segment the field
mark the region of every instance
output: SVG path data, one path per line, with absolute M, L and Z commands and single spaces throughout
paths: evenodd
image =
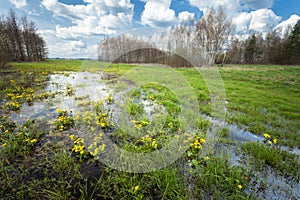
M 0 198 L 5 199 L 245 199 L 300 199 L 300 189 L 300 66 L 279 66 L 239 65 L 218 67 L 218 71 L 208 68 L 168 68 L 164 66 L 113 64 L 91 61 L 69 60 L 49 60 L 43 63 L 11 63 L 12 66 L 1 69 L 0 90 Z

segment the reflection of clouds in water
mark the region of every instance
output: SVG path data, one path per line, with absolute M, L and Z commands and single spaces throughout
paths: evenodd
M 110 91 L 107 86 L 102 80 L 102 74 L 97 74 L 86 72 L 66 72 L 62 73 L 58 73 L 49 75 L 49 80 L 47 85 L 45 89 L 40 91 L 35 92 L 38 94 L 43 93 L 57 93 L 54 98 L 50 98 L 41 100 L 37 100 L 29 107 L 28 103 L 24 103 L 21 108 L 19 113 L 15 113 L 11 116 L 13 120 L 19 123 L 24 123 L 27 119 L 31 119 L 44 118 L 50 121 L 56 117 L 57 117 L 56 108 L 60 108 L 69 112 L 76 113 L 76 110 L 80 109 L 76 103 L 76 97 L 89 97 L 91 101 L 98 101 L 99 99 L 103 99 L 107 96 Z M 75 89 L 75 94 L 70 96 L 66 95 L 66 87 L 69 86 Z

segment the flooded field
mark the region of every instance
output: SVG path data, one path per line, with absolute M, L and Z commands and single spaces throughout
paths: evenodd
M 15 175 L 23 177 L 23 181 L 15 186 L 20 188 L 24 184 L 33 184 L 29 187 L 34 190 L 33 194 L 56 196 L 47 189 L 38 189 L 32 181 L 45 182 L 50 187 L 52 183 L 51 179 L 58 181 L 62 185 L 66 184 L 73 188 L 85 188 L 84 193 L 61 191 L 60 196 L 78 197 L 83 195 L 98 198 L 109 198 L 110 192 L 109 186 L 120 184 L 120 181 L 125 181 L 121 192 L 113 195 L 127 194 L 137 199 L 161 197 L 166 194 L 168 200 L 179 194 L 174 191 L 181 191 L 180 196 L 184 199 L 195 199 L 213 197 L 280 199 L 300 199 L 299 169 L 300 163 L 299 157 L 300 153 L 298 146 L 288 146 L 280 142 L 280 138 L 266 133 L 258 134 L 251 131 L 247 125 L 241 126 L 231 123 L 231 120 L 222 120 L 199 111 L 189 110 L 189 104 L 183 105 L 176 95 L 166 87 L 153 82 L 140 86 L 132 80 L 118 77 L 117 73 L 101 71 L 95 72 L 53 71 L 35 79 L 35 85 L 41 85 L 32 91 L 28 89 L 33 87 L 20 87 L 17 80 L 12 79 L 13 75 L 5 78 L 10 80 L 9 89 L 4 89 L 1 114 L 1 158 L 8 161 L 2 164 L 1 176 L 6 174 L 5 182 L 13 181 Z M 29 167 L 20 160 L 15 161 L 16 165 L 7 163 L 15 162 L 11 158 L 24 158 L 42 163 Z M 76 185 L 74 180 L 92 185 L 96 193 L 91 193 L 83 183 Z M 7 168 L 19 165 L 24 165 L 25 173 L 16 169 L 11 172 Z M 19 136 L 23 138 L 18 147 L 13 149 L 12 145 Z M 68 176 L 63 173 L 67 166 L 71 166 Z M 168 189 L 169 183 L 162 181 L 167 179 L 172 180 L 172 187 Z M 21 105 L 16 109 L 10 106 L 11 102 Z M 270 158 L 264 158 L 264 155 L 277 155 Z M 187 121 L 183 112 L 191 116 Z M 25 195 L 15 190 L 14 195 Z M 8 191 L 9 187 L 1 186 L 4 191 Z M 26 72 L 21 72 L 20 76 L 25 76 Z M 150 163 L 148 159 L 158 159 Z M 143 175 L 137 171 L 144 169 Z M 286 168 L 292 164 L 294 168 Z M 26 155 L 22 148 L 26 148 Z M 56 193 L 61 190 L 55 188 Z M 277 164 L 280 159 L 282 164 Z M 127 185 L 126 181 L 132 183 Z

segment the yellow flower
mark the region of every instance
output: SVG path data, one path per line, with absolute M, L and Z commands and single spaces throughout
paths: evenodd
M 203 138 L 201 138 L 200 141 L 200 143 L 205 143 L 205 139 Z
M 57 107 L 56 112 L 60 114 L 63 113 L 63 110 L 59 108 L 58 109 Z
M 76 140 L 76 138 L 74 134 L 73 134 L 71 135 L 70 136 L 71 141 L 72 140 Z
M 207 160 L 211 159 L 207 156 L 203 159 Z
M 139 185 L 138 185 L 134 187 L 134 193 L 138 193 L 137 192 L 139 189 Z
M 34 139 L 30 140 L 30 143 L 36 143 L 37 141 L 37 139 Z
M 272 137 L 268 134 L 266 133 L 262 135 L 266 138 L 270 138 Z
M 5 133 L 8 133 L 10 131 L 6 130 L 5 129 Z
M 241 186 L 240 184 L 236 186 L 240 189 L 244 188 L 242 186 L 242 185 Z
M 273 142 L 275 144 L 277 144 L 277 139 L 274 139 Z
M 107 125 L 103 122 L 101 122 L 99 123 L 101 127 L 105 127 Z
M 1 145 L 3 146 L 1 147 L 4 147 L 8 144 L 5 143 Z
M 103 144 L 101 146 L 101 150 L 104 151 L 105 150 L 105 146 L 107 145 Z

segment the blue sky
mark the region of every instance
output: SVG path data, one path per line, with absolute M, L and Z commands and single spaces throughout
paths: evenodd
M 49 53 L 49 57 L 64 57 L 68 58 L 95 57 L 97 50 L 97 45 L 104 37 L 128 31 L 133 31 L 137 28 L 161 28 L 166 29 L 181 22 L 192 18 L 198 21 L 208 8 L 214 7 L 223 6 L 227 15 L 233 22 L 236 28 L 235 33 L 244 34 L 250 31 L 264 32 L 271 29 L 280 28 L 284 30 L 288 25 L 294 26 L 296 22 L 300 19 L 300 0 L 1 0 L 1 5 L 0 10 L 1 14 L 7 14 L 10 8 L 14 9 L 19 16 L 27 15 L 29 19 L 35 22 L 42 37 L 46 40 Z

